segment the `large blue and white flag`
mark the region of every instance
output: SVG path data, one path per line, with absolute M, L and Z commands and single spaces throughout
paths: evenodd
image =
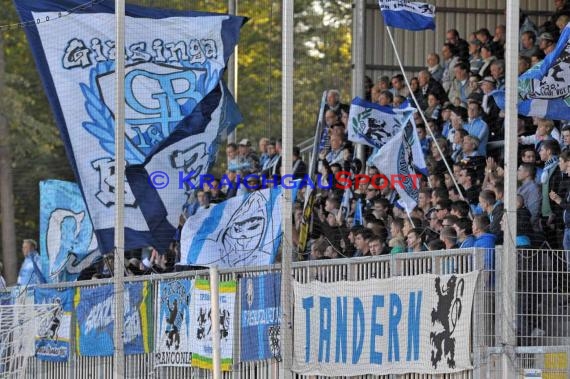
M 114 35 L 114 0 L 97 1 L 84 8 L 84 0 L 15 0 L 17 9 L 23 22 L 32 23 L 25 30 L 65 145 L 67 153 L 78 180 L 97 234 L 101 251 L 107 253 L 113 248 L 114 206 L 114 89 L 115 85 L 114 66 L 115 48 Z M 125 155 L 128 164 L 141 164 L 171 135 L 204 97 L 217 87 L 229 57 L 238 41 L 240 28 L 245 18 L 220 14 L 154 9 L 127 5 L 125 18 L 126 56 L 125 94 L 126 132 Z M 141 203 L 134 195 L 131 186 L 125 183 L 125 249 L 156 245 L 140 207 Z M 76 8 L 72 16 L 66 10 Z M 36 23 L 36 19 L 49 21 Z
M 265 360 L 274 358 L 279 360 L 281 356 L 280 348 L 281 298 L 281 273 L 271 273 L 263 275 L 243 278 L 240 282 L 241 323 L 240 360 L 245 361 Z
M 518 106 L 518 113 L 522 115 L 538 117 L 555 120 L 570 120 L 570 23 L 563 30 L 555 49 L 540 62 L 524 73 L 519 77 L 518 86 L 519 101 Z M 505 109 L 505 91 L 496 91 L 492 94 L 500 109 Z
M 101 255 L 99 250 L 91 221 L 79 187 L 74 183 L 57 180 L 40 181 L 40 247 L 42 271 L 48 282 L 74 281 L 83 269 L 89 266 Z
M 61 362 L 66 362 L 69 357 L 71 330 L 71 319 L 73 308 L 73 296 L 75 291 L 71 288 L 65 289 L 51 289 L 37 288 L 34 290 L 35 304 L 50 304 L 54 305 L 53 311 L 46 317 L 40 318 L 37 330 L 38 334 L 36 337 L 36 357 L 41 360 Z
M 380 9 L 386 25 L 398 28 L 411 30 L 415 31 L 429 29 L 435 30 L 435 6 L 430 4 L 419 2 L 415 2 L 407 0 L 379 0 Z
M 381 173 L 387 176 L 392 188 L 396 190 L 399 196 L 399 205 L 403 207 L 408 214 L 416 207 L 419 195 L 421 175 L 427 174 L 427 169 L 423 152 L 419 140 L 413 119 L 379 150 L 372 160 Z
M 192 192 L 201 187 L 200 183 L 214 162 L 218 146 L 223 135 L 232 131 L 241 120 L 241 116 L 231 95 L 224 85 L 220 84 L 203 99 L 194 110 L 170 136 L 164 141 L 159 149 L 141 165 L 127 167 L 126 174 L 134 195 L 146 220 L 154 241 L 153 246 L 160 251 L 164 251 L 173 238 L 184 206 L 192 196 Z
M 351 104 L 348 123 L 349 123 L 348 130 L 349 140 L 356 143 L 365 144 L 372 147 L 380 148 L 398 132 L 408 121 L 416 110 L 406 102 L 399 108 L 388 107 L 366 101 L 358 97 L 356 97 Z
M 280 204 L 281 194 L 281 187 L 262 190 L 235 197 L 206 209 L 200 209 L 185 224 L 182 230 L 181 247 L 181 264 L 206 266 L 215 265 L 219 267 L 241 267 L 255 265 L 266 265 L 274 263 L 282 237 Z

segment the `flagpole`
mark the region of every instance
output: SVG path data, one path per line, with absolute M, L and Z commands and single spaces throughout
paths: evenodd
M 115 298 L 114 327 L 113 339 L 114 343 L 113 378 L 124 378 L 124 356 L 123 333 L 124 303 L 124 219 L 125 166 L 125 94 L 124 89 L 125 67 L 125 0 L 115 0 L 116 36 L 116 49 L 115 72 L 116 76 L 115 137 L 115 197 L 114 262 L 114 273 L 113 277 Z
M 279 379 L 293 378 L 291 369 L 293 360 L 292 309 L 292 274 L 291 263 L 293 254 L 292 235 L 292 192 L 290 188 L 283 188 L 282 205 L 281 209 L 283 234 L 281 267 L 282 271 L 281 280 L 281 311 L 282 315 L 280 324 L 282 361 L 280 365 Z M 293 58 L 294 24 L 293 19 L 294 5 L 292 0 L 282 0 L 282 144 L 282 175 L 288 175 L 292 173 L 293 127 Z
M 516 245 L 517 205 L 516 207 L 518 141 L 517 128 L 518 112 L 517 108 L 518 98 L 519 9 L 520 5 L 519 0 L 508 0 L 506 6 L 506 19 L 505 68 L 505 118 L 504 122 L 505 138 L 505 173 L 504 190 L 505 212 L 503 216 L 505 223 L 502 254 L 500 258 L 500 267 L 494 267 L 498 272 L 497 276 L 500 280 L 500 286 L 497 290 L 495 299 L 501 298 L 501 302 L 495 300 L 496 304 L 495 308 L 497 311 L 500 303 L 502 310 L 496 314 L 502 314 L 501 321 L 501 338 L 500 342 L 503 347 L 501 363 L 502 378 L 513 378 L 517 375 L 513 360 L 515 356 L 516 336 L 516 281 L 511 280 L 516 277 Z
M 445 157 L 439 145 L 436 140 L 435 136 L 429 125 L 421 108 L 410 85 L 406 75 L 401 61 L 394 41 L 389 27 L 387 25 L 386 28 L 390 40 L 393 47 L 394 51 L 397 61 L 402 73 L 407 87 L 415 103 L 425 125 L 433 140 L 435 145 L 439 152 L 445 165 L 460 196 L 464 201 L 465 199 L 461 190 Z

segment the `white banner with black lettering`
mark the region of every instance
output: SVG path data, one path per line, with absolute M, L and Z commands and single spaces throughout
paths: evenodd
M 322 283 L 317 281 L 306 284 L 294 283 L 295 308 L 294 319 L 295 334 L 293 371 L 306 375 L 345 376 L 373 374 L 377 375 L 415 373 L 436 374 L 456 372 L 472 368 L 470 357 L 470 339 L 471 311 L 478 272 L 461 275 L 437 275 L 429 274 L 411 277 L 399 277 L 381 280 L 377 279 L 355 282 Z

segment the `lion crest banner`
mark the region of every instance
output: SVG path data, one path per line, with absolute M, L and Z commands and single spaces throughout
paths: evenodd
M 342 376 L 404 374 L 408 373 L 431 374 L 440 374 L 457 372 L 471 368 L 470 350 L 471 312 L 478 272 L 458 275 L 437 275 L 429 274 L 411 277 L 397 277 L 389 279 L 331 283 L 313 282 L 306 284 L 294 283 L 294 329 L 295 340 L 293 371 L 305 375 Z

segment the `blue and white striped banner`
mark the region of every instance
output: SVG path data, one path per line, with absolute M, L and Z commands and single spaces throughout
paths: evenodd
M 211 206 L 207 209 L 199 209 L 193 216 L 188 219 L 183 228 L 181 242 L 181 260 L 182 264 L 206 266 L 215 265 L 219 267 L 241 267 L 255 265 L 266 265 L 274 263 L 281 240 L 281 215 L 279 202 L 281 198 L 281 187 L 261 190 L 235 197 L 224 202 Z

